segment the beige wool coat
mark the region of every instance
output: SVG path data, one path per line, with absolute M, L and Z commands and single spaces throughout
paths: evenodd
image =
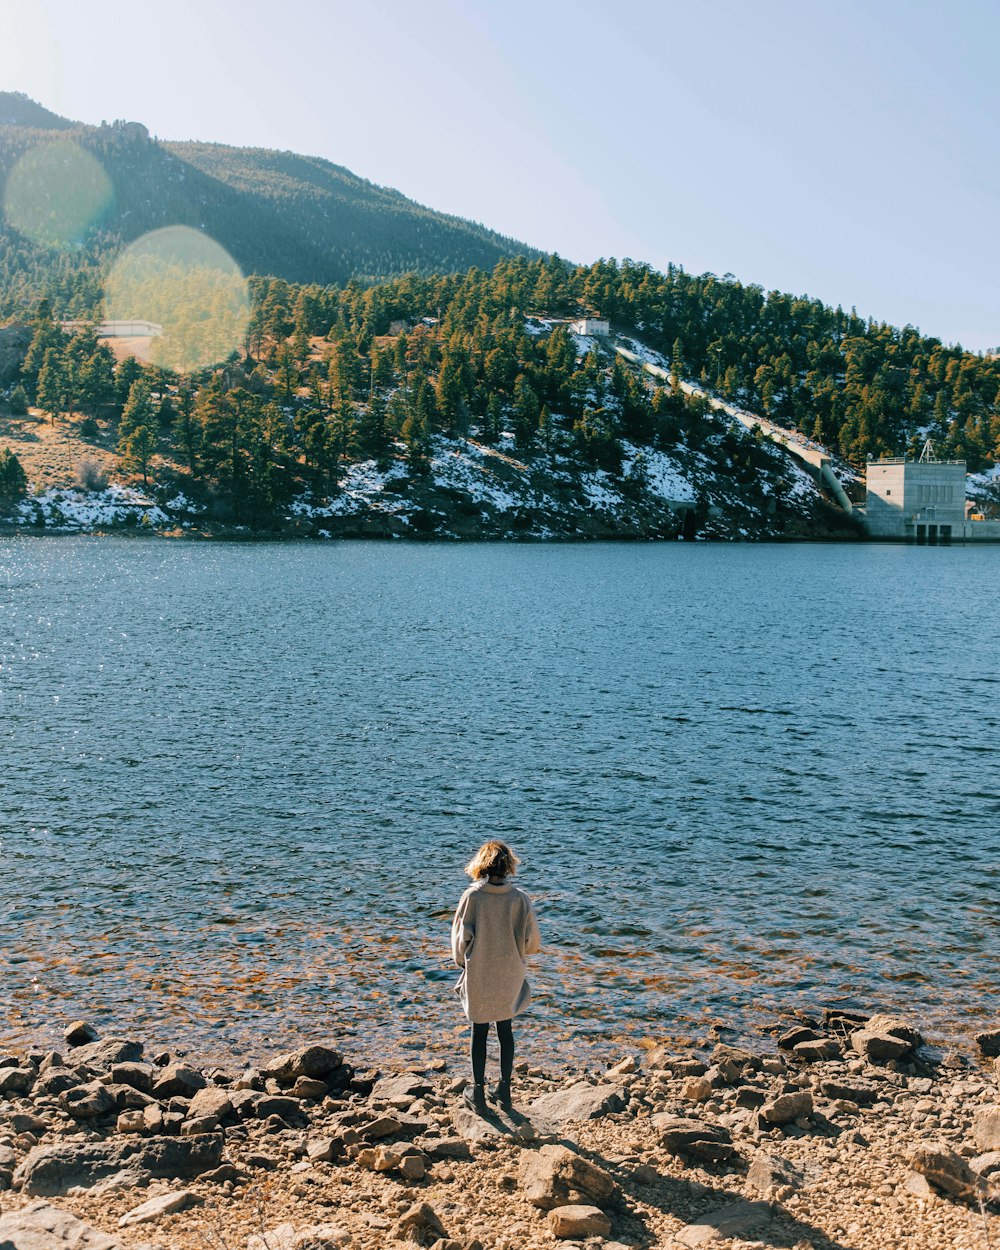
M 526 956 L 538 952 L 541 947 L 537 919 L 529 896 L 509 881 L 496 885 L 480 879 L 467 889 L 459 902 L 452 925 L 452 953 L 455 964 L 462 970 L 456 989 L 466 1016 L 473 1023 L 484 1023 L 510 1019 L 524 1011 L 530 1001 L 530 988 L 527 978 Z

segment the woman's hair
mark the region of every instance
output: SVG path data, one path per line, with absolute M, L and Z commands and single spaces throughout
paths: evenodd
M 482 845 L 464 870 L 474 881 L 490 877 L 504 878 L 515 875 L 520 859 L 509 846 L 499 840 L 491 840 Z

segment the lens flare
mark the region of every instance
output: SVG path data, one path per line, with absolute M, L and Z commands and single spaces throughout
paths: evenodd
M 222 246 L 198 230 L 182 226 L 171 226 L 146 234 L 129 246 L 114 264 L 105 287 L 105 313 L 109 321 L 147 320 L 162 326 L 162 334 L 152 339 L 142 356 L 153 363 L 183 373 L 222 362 L 243 344 L 250 315 L 250 301 L 247 283 L 235 261 Z
M 81 242 L 91 228 L 100 223 L 113 203 L 114 195 L 110 178 L 95 157 L 72 141 L 54 140 L 34 146 L 18 159 L 8 175 L 4 192 L 4 213 L 10 225 L 36 243 L 53 248 L 67 248 Z

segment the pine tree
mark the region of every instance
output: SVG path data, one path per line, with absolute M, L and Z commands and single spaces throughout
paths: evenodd
M 538 427 L 544 452 L 554 464 L 555 458 L 553 452 L 554 443 L 553 436 L 553 425 L 551 415 L 547 406 L 542 406 L 539 416 Z
M 42 366 L 38 376 L 38 402 L 40 407 L 49 412 L 52 421 L 70 409 L 73 383 L 71 366 L 62 348 L 50 347 L 46 352 Z
M 541 408 L 538 396 L 525 374 L 520 374 L 515 381 L 513 403 L 513 418 L 515 445 L 523 453 L 530 453 L 537 435 Z
M 141 473 L 144 485 L 148 487 L 148 472 L 150 461 L 155 450 L 155 435 L 150 425 L 143 424 L 133 427 L 120 445 L 124 468 L 131 471 Z
M 197 452 L 200 427 L 194 416 L 194 396 L 189 386 L 185 384 L 179 388 L 177 395 L 177 435 L 184 449 L 189 471 L 193 476 L 197 476 Z
M 421 377 L 417 381 L 408 398 L 408 414 L 402 428 L 402 436 L 405 442 L 408 462 L 412 471 L 418 473 L 427 472 L 431 443 L 431 434 L 433 415 L 433 394 L 425 378 Z
M 27 488 L 27 479 L 24 469 L 16 455 L 8 448 L 2 448 L 0 452 L 0 498 L 9 501 L 16 500 L 23 496 Z
M 155 451 L 157 435 L 156 421 L 149 383 L 141 376 L 131 386 L 119 424 L 118 439 L 118 449 L 126 469 L 142 474 L 144 485 L 148 485 L 148 471 L 151 459 Z
M 150 387 L 147 381 L 141 377 L 132 382 L 119 423 L 119 435 L 125 438 L 140 426 L 154 427 L 155 422 Z
M 144 370 L 140 361 L 134 356 L 128 356 L 119 363 L 115 372 L 114 395 L 114 403 L 122 410 L 128 399 L 133 383 L 143 376 Z
M 78 398 L 80 406 L 85 412 L 95 415 L 113 403 L 115 394 L 114 362 L 113 353 L 105 346 L 99 346 L 83 363 L 80 369 L 78 385 Z
M 37 398 L 37 391 L 39 376 L 49 350 L 54 349 L 61 353 L 69 342 L 67 336 L 53 320 L 45 303 L 35 321 L 33 338 L 21 367 L 21 381 L 31 398 Z M 48 407 L 39 401 L 39 407 Z

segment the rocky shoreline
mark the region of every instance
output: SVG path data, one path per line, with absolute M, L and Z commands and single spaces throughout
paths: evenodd
M 0 1250 L 319 1250 L 416 1245 L 443 1250 L 540 1250 L 551 1247 L 753 1250 L 986 1250 L 1000 1243 L 1000 1029 L 978 1035 L 978 1055 L 933 1056 L 916 1029 L 896 1018 L 827 1010 L 747 1049 L 709 1040 L 697 1048 L 661 1047 L 625 1056 L 603 1071 L 560 1076 L 522 1063 L 516 1071 L 513 1111 L 477 1116 L 463 1106 L 465 1056 L 400 1071 L 356 1070 L 333 1045 L 312 1045 L 247 1069 L 200 1067 L 179 1054 L 146 1055 L 142 1041 L 100 1037 L 84 1022 L 69 1026 L 61 1052 L 0 1053 Z

